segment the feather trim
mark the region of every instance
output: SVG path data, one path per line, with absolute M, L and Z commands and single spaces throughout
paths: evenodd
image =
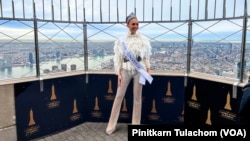
M 134 56 L 140 56 L 143 60 L 139 62 L 144 68 L 149 67 L 150 67 L 150 63 L 151 47 L 149 40 L 146 37 L 139 33 L 134 34 L 136 35 L 126 34 L 128 35 L 124 37 L 124 39 L 129 49 Z M 116 40 L 114 46 L 114 61 L 115 73 L 118 74 L 119 74 L 120 69 L 125 68 L 123 69 L 134 71 L 135 69 L 131 63 L 129 62 L 124 63 L 123 61 L 124 59 L 123 51 L 119 40 Z

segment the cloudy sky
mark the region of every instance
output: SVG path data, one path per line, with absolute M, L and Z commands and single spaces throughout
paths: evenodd
M 8 18 L 18 18 L 33 19 L 33 2 L 35 5 L 37 19 L 63 21 L 70 21 L 82 22 L 84 19 L 84 8 L 85 10 L 85 18 L 87 22 L 125 22 L 126 15 L 132 12 L 135 12 L 139 20 L 147 22 L 150 21 L 166 21 L 166 23 L 160 23 L 147 25 L 147 23 L 140 24 L 141 30 L 142 32 L 152 38 L 175 38 L 186 39 L 187 35 L 186 36 L 188 24 L 184 22 L 189 18 L 189 12 L 191 8 L 191 18 L 195 20 L 213 19 L 215 18 L 219 19 L 223 17 L 238 17 L 243 16 L 244 10 L 244 0 L 2 0 L 1 11 L 1 17 Z M 239 31 L 242 29 L 242 20 L 226 21 L 219 22 L 218 21 L 200 22 L 193 25 L 193 35 L 202 39 L 207 37 L 205 36 L 209 33 L 212 40 L 220 40 L 221 36 L 230 36 L 230 40 L 234 40 L 243 34 Z M 89 27 L 88 33 L 90 37 L 94 34 L 96 39 L 98 35 L 101 38 L 106 35 L 112 38 L 121 35 L 127 27 L 122 23 L 119 25 L 113 26 L 101 24 Z M 34 35 L 29 31 L 32 30 L 33 22 L 27 23 L 28 26 L 15 22 L 7 22 L 9 23 L 4 25 L 5 21 L 0 21 L 0 32 L 8 35 L 9 31 L 13 31 L 13 32 L 17 38 L 25 34 L 32 36 Z M 49 36 L 54 34 L 59 29 L 54 25 L 46 25 L 42 27 L 41 32 Z M 67 26 L 64 30 L 76 37 L 79 32 L 75 30 L 75 25 Z M 99 31 L 97 29 L 108 31 L 111 35 L 103 33 L 96 35 L 95 34 Z M 169 22 L 172 21 L 185 21 L 181 23 Z M 213 32 L 221 33 L 219 35 L 212 34 Z M 225 15 L 223 15 L 223 7 L 225 7 Z M 250 7 L 249 2 L 247 7 Z M 198 34 L 202 32 L 204 34 Z

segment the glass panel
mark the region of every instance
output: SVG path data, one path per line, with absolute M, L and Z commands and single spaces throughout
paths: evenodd
M 151 66 L 152 71 L 157 72 L 185 72 L 186 70 L 186 66 L 187 60 L 186 56 L 187 44 L 187 24 L 185 23 L 167 23 L 169 24 L 163 23 L 156 24 L 151 23 L 153 24 L 147 24 L 141 25 L 141 32 L 150 39 L 152 47 Z
M 237 65 L 240 61 L 241 48 L 242 30 L 242 20 L 235 20 L 231 21 L 223 21 L 201 22 L 195 22 L 193 25 L 193 41 L 191 63 L 191 72 L 198 72 L 213 75 L 226 77 L 233 78 L 238 78 L 239 69 L 237 69 Z
M 20 78 L 25 77 L 36 76 L 35 51 L 34 44 L 34 39 L 33 22 L 21 21 L 12 21 L 0 20 L 0 80 L 7 79 Z
M 245 64 L 246 66 L 245 67 L 244 74 L 245 78 L 244 76 L 244 81 L 250 81 L 249 77 L 250 79 L 250 23 L 248 23 L 247 28 L 246 44 L 245 59 L 246 64 Z M 248 21 L 250 20 L 249 18 Z
M 88 60 L 88 66 L 89 70 L 113 70 L 113 57 L 114 53 L 113 50 L 114 42 L 118 37 L 122 37 L 126 32 L 127 34 L 127 27 L 121 24 L 92 24 L 88 25 L 88 51 L 89 55 Z
M 54 73 L 63 72 L 68 72 L 78 70 L 84 70 L 84 62 L 83 37 L 83 30 L 82 25 L 65 23 L 49 23 L 39 22 L 38 24 L 39 50 L 40 74 L 43 75 L 49 75 Z

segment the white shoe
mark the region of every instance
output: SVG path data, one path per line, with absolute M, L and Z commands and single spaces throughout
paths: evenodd
M 110 130 L 106 129 L 106 133 L 109 135 L 110 135 L 117 129 L 115 128 L 114 128 Z

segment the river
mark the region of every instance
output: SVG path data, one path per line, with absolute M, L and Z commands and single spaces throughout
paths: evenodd
M 67 58 L 59 60 L 53 60 L 40 63 L 40 73 L 41 75 L 45 75 L 47 74 L 43 72 L 46 71 L 52 72 L 52 66 L 58 67 L 59 72 L 62 68 L 61 69 L 61 64 L 66 64 L 67 66 L 67 72 L 70 72 L 71 70 L 71 65 L 76 65 L 76 70 L 84 70 L 84 58 L 82 57 L 78 57 L 80 58 Z M 35 65 L 18 65 L 20 66 L 15 66 L 8 68 L 1 68 L 0 71 L 0 80 L 8 79 L 17 78 L 27 77 L 36 76 L 36 69 Z M 113 57 L 113 55 L 107 55 L 109 56 L 99 57 L 89 57 L 88 62 L 88 69 L 91 70 L 98 70 L 102 69 L 101 64 L 105 62 L 105 63 L 110 62 L 110 61 Z

